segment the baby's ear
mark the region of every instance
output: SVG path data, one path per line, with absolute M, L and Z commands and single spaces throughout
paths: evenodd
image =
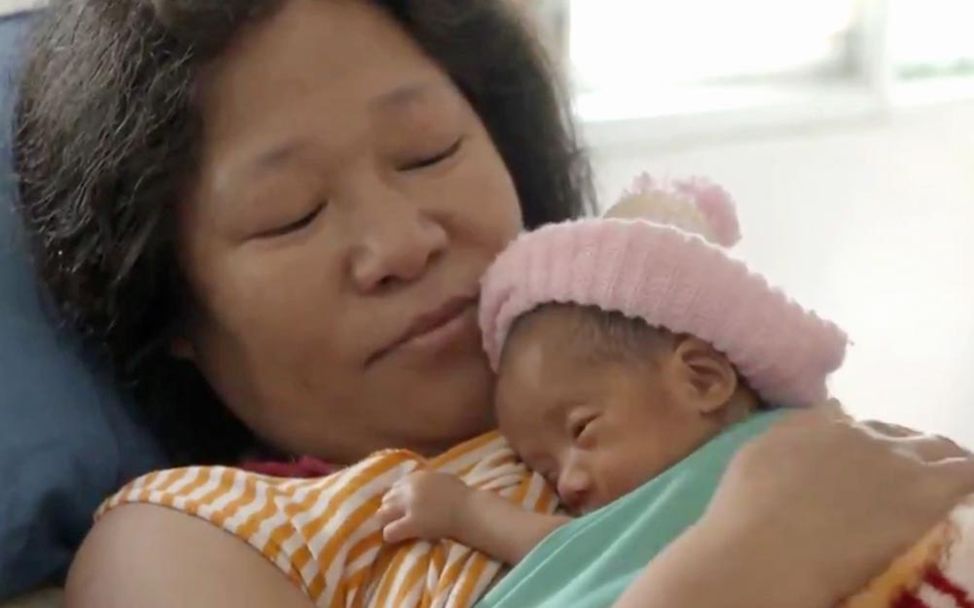
M 738 387 L 738 379 L 735 369 L 726 356 L 707 343 L 695 337 L 679 337 L 674 348 L 674 371 L 687 403 L 701 414 L 705 415 L 719 412 L 730 402 Z

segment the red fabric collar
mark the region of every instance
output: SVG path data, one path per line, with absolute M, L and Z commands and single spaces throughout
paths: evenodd
M 246 461 L 240 464 L 240 468 L 252 472 L 273 477 L 290 478 L 311 478 L 322 477 L 332 474 L 343 467 L 308 456 L 304 456 L 294 461 Z

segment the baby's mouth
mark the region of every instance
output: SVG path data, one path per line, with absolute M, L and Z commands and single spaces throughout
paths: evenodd
M 570 508 L 567 510 L 574 516 L 579 517 L 587 515 L 604 507 L 628 494 L 628 492 L 623 492 L 616 495 L 603 493 L 592 491 Z
M 612 500 L 606 501 L 600 500 L 596 497 L 591 495 L 579 504 L 572 507 L 570 510 L 575 516 L 579 517 L 584 516 L 599 509 L 606 504 L 608 504 Z

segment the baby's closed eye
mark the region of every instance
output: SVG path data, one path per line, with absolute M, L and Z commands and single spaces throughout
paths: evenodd
M 581 444 L 591 440 L 592 436 L 593 424 L 599 417 L 595 414 L 588 414 L 570 420 L 568 430 L 573 442 Z

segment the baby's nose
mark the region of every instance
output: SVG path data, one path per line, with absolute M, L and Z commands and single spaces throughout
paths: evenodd
M 590 496 L 592 490 L 590 477 L 586 472 L 577 467 L 572 467 L 564 470 L 559 477 L 557 487 L 558 494 L 564 505 L 574 512 L 582 509 Z

